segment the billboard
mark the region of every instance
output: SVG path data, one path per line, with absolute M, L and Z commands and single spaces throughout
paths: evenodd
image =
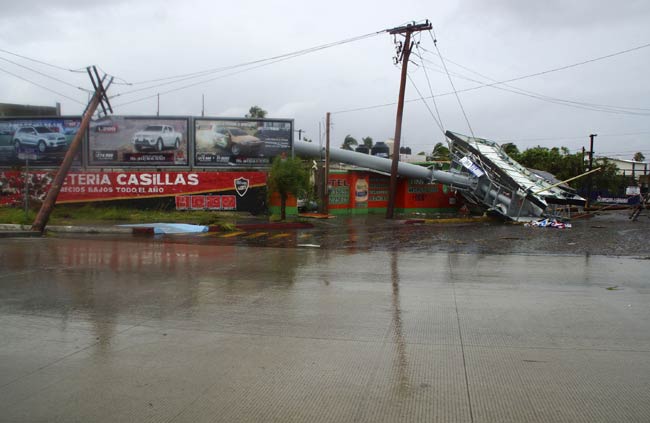
M 194 118 L 194 165 L 199 167 L 220 166 L 265 167 L 271 164 L 273 158 L 284 153 L 289 154 L 292 146 L 293 126 L 293 120 L 270 120 L 211 118 Z
M 88 166 L 114 167 L 135 166 L 188 166 L 188 138 L 189 118 L 172 118 L 110 116 L 91 122 L 89 129 L 88 144 Z
M 81 121 L 80 117 L 57 117 L 55 118 L 14 118 L 0 119 L 0 166 L 13 166 L 23 164 L 28 158 L 30 165 L 54 167 L 59 166 L 68 148 L 79 129 Z M 80 165 L 80 154 L 75 158 L 75 164 Z
M 148 172 L 142 171 L 99 172 L 85 171 L 75 171 L 68 173 L 57 200 L 57 204 L 128 200 L 130 205 L 137 205 L 139 201 L 168 198 L 178 209 L 228 210 L 260 212 L 265 208 L 267 175 L 264 171 L 224 172 L 153 171 Z M 12 170 L 0 171 L 0 205 L 20 205 L 24 197 L 24 184 L 25 176 L 23 172 Z M 43 200 L 52 181 L 53 174 L 42 170 L 29 172 L 30 194 L 33 200 Z

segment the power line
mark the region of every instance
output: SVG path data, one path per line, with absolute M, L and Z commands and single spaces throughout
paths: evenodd
M 457 75 L 457 77 L 473 82 L 479 83 L 481 85 L 458 91 L 461 92 L 471 91 L 479 88 L 488 87 L 524 96 L 551 103 L 584 110 L 588 110 L 621 115 L 646 116 L 650 115 L 650 113 L 643 113 L 617 109 L 613 106 L 595 105 L 589 105 L 589 103 L 581 103 L 552 97 L 530 91 L 517 88 L 503 83 L 507 88 L 498 86 L 501 82 L 492 83 L 486 84 L 480 81 L 461 75 Z M 447 93 L 439 95 L 440 96 L 450 95 L 453 93 Z
M 67 86 L 89 93 L 93 92 L 91 91 L 67 82 L 63 80 L 44 73 L 29 67 L 2 57 L 0 57 L 0 60 L 7 62 L 40 75 L 52 80 L 56 81 Z
M 115 105 L 115 107 L 123 106 L 135 103 L 149 99 L 154 98 L 160 95 L 163 95 L 200 85 L 210 82 L 239 74 L 255 69 L 273 64 L 282 61 L 290 59 L 291 58 L 283 58 L 272 62 L 264 63 L 260 64 L 260 65 L 238 71 L 204 80 L 178 87 L 165 91 L 126 102 Z M 116 94 L 110 98 L 112 98 L 120 96 L 120 94 Z
M 113 79 L 122 81 L 121 83 L 115 82 L 112 83 L 115 85 L 126 85 L 130 86 L 134 84 L 129 82 L 123 78 L 113 75 L 105 71 L 105 70 L 98 66 L 96 66 L 98 69 L 109 77 L 115 78 Z
M 441 123 L 436 118 L 428 104 L 422 95 L 420 91 L 415 83 L 411 77 L 410 74 L 406 74 L 409 80 L 415 89 L 429 112 L 429 113 L 443 134 L 444 137 L 445 131 Z
M 517 141 L 521 142 L 536 141 L 544 141 L 567 140 L 573 140 L 586 139 L 585 135 L 578 136 L 569 136 L 547 137 L 522 138 L 514 139 L 505 139 L 500 142 L 512 142 Z M 599 133 L 601 137 L 613 137 L 630 136 L 650 134 L 650 131 L 642 131 L 638 132 L 612 133 Z
M 624 106 L 618 106 L 574 101 L 547 96 L 527 90 L 526 90 L 503 83 L 504 85 L 522 92 L 541 96 L 559 101 L 580 105 L 613 109 L 631 110 L 646 111 L 650 111 L 650 108 L 643 108 Z M 501 84 L 501 82 L 487 76 L 469 68 L 451 60 L 450 58 L 445 58 L 446 61 L 467 71 L 493 82 L 497 82 Z M 468 78 L 464 78 L 473 82 L 478 82 L 482 84 L 482 82 Z M 430 63 L 429 61 L 425 60 Z
M 17 78 L 34 85 L 39 87 L 45 90 L 58 95 L 65 98 L 82 105 L 86 104 L 66 95 L 51 89 L 47 87 L 25 78 L 21 76 L 15 74 L 3 68 L 0 68 L 0 71 L 4 72 Z
M 85 68 L 75 69 L 77 70 L 63 67 L 32 58 L 9 51 L 4 49 L 0 49 L 0 53 L 1 52 L 8 54 L 30 61 L 37 63 L 57 69 L 68 72 L 77 73 L 86 73 Z
M 242 71 L 247 71 L 271 64 L 290 59 L 321 50 L 341 45 L 358 41 L 378 35 L 387 31 L 384 30 L 375 32 L 313 47 L 258 60 L 196 72 L 132 83 L 132 85 L 137 85 L 156 82 L 162 82 L 162 83 L 119 93 L 113 96 L 114 97 L 145 91 L 164 86 L 171 85 L 185 81 L 198 78 L 212 74 L 240 68 L 247 68 Z M 211 78 L 195 84 L 191 84 L 180 88 L 182 89 L 212 81 L 219 78 Z M 229 76 L 235 75 L 242 72 L 237 72 L 226 75 Z M 176 91 L 175 89 L 165 93 Z
M 550 69 L 532 74 L 521 77 L 515 78 L 506 81 L 500 82 L 502 83 L 513 82 L 517 80 L 533 77 L 568 69 L 602 60 L 635 51 L 645 48 L 650 47 L 650 43 L 642 45 L 601 56 L 575 63 L 555 68 Z
M 624 114 L 646 116 L 648 113 L 639 113 L 631 110 L 646 111 L 650 111 L 650 109 L 628 107 L 616 106 L 574 101 L 553 97 L 527 90 L 515 87 L 506 83 L 506 81 L 499 81 L 472 70 L 448 59 L 445 60 L 481 77 L 494 82 L 487 84 L 483 82 L 463 75 L 455 74 L 459 78 L 480 84 L 479 86 L 469 88 L 461 91 L 469 91 L 484 87 L 489 87 L 529 97 L 548 102 L 586 110 L 598 111 L 615 114 Z M 434 65 L 434 63 L 425 59 L 421 59 L 425 62 Z M 503 85 L 510 88 L 499 87 L 498 85 Z
M 546 74 L 563 70 L 627 53 L 649 47 L 650 43 L 583 61 L 547 70 L 487 84 L 465 77 L 461 77 L 481 85 L 457 91 L 459 93 L 471 91 L 487 87 L 491 87 L 523 95 L 525 93 L 508 90 L 502 87 L 497 87 L 497 85 L 504 85 L 512 82 Z M 548 97 L 547 99 L 541 98 L 546 96 L 534 94 L 530 91 L 528 96 L 532 96 L 543 101 L 562 103 L 567 106 L 572 107 L 568 103 L 574 103 L 578 106 L 582 104 L 583 107 L 576 107 L 581 109 L 619 114 L 627 114 L 641 116 L 647 116 L 647 114 L 641 113 L 628 112 L 619 109 L 648 111 L 649 109 L 600 105 L 586 103 L 576 102 Z M 368 110 L 385 107 L 394 106 L 396 102 L 387 103 L 335 111 L 331 114 L 338 114 Z M 452 91 L 434 96 L 441 97 L 454 94 Z M 419 101 L 419 99 L 410 99 L 405 102 Z M 423 47 L 420 48 L 424 51 L 434 54 Z M 524 91 L 520 89 L 514 88 L 517 90 Z M 605 109 L 601 107 L 610 108 Z
M 444 125 L 442 121 L 441 117 L 433 91 L 430 80 L 422 59 L 421 55 L 417 55 L 420 57 L 422 65 L 429 89 L 431 96 L 432 101 L 438 118 L 439 125 L 444 135 Z M 416 45 L 416 49 L 419 51 L 420 50 L 419 41 Z M 426 105 L 426 102 L 423 98 L 423 100 Z M 419 35 L 421 38 L 421 32 Z
M 433 31 L 429 31 L 430 36 L 442 63 L 451 85 L 458 103 L 470 131 L 471 135 L 475 138 L 475 135 L 470 123 L 467 115 L 461 101 L 450 74 L 445 63 L 437 45 L 437 41 L 433 35 Z

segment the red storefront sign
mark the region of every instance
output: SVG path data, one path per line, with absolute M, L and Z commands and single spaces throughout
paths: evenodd
M 266 186 L 266 173 L 261 171 L 245 172 L 130 172 L 69 172 L 56 203 L 66 203 L 164 197 L 224 192 L 237 192 L 236 180 L 247 179 L 251 188 Z M 10 204 L 22 195 L 24 173 L 17 171 L 1 171 L 0 176 L 0 204 Z M 53 173 L 38 171 L 29 173 L 32 179 L 39 179 L 45 187 L 52 181 Z M 236 209 L 236 197 L 228 195 L 220 199 L 222 209 Z M 177 208 L 193 208 L 193 203 L 177 199 Z

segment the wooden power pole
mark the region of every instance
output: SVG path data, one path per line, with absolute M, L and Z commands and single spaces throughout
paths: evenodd
M 107 108 L 113 113 L 110 103 L 106 95 L 106 91 L 113 82 L 112 76 L 105 88 L 103 84 L 107 76 L 100 78 L 95 66 L 92 66 L 92 72 L 90 67 L 86 68 L 95 90 L 83 114 L 79 129 L 70 145 L 55 177 L 50 187 L 46 197 L 32 225 L 32 231 L 43 232 L 50 216 L 73 161 L 80 147 L 92 117 L 95 111 L 100 104 L 105 114 L 107 114 Z
M 388 31 L 392 35 L 405 35 L 405 43 L 398 48 L 396 63 L 402 62 L 401 77 L 396 122 L 391 170 L 388 205 L 387 204 L 386 218 L 391 220 L 394 216 L 394 210 L 397 187 L 397 175 L 401 134 L 402 121 L 407 73 L 407 68 L 412 47 L 411 34 L 415 32 L 433 29 L 431 24 L 428 20 L 423 24 L 407 24 L 409 25 L 394 28 Z
M 594 139 L 598 134 L 590 134 L 590 143 L 589 160 L 588 171 L 591 172 L 593 167 L 593 161 L 594 151 L 593 147 Z M 587 191 L 586 208 L 590 207 L 591 200 L 592 182 L 592 176 L 593 175 L 589 174 L 587 185 Z

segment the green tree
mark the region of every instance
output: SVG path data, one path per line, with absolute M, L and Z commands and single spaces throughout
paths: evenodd
M 342 149 L 349 150 L 353 150 L 353 147 L 358 145 L 358 141 L 353 137 L 349 134 L 345 136 L 345 138 L 342 145 L 341 146 Z
M 267 185 L 270 192 L 276 192 L 280 196 L 281 204 L 281 220 L 286 220 L 286 204 L 289 194 L 293 195 L 297 197 L 308 191 L 309 187 L 309 175 L 302 162 L 299 158 L 284 158 L 279 156 L 274 159 L 268 178 Z
M 633 157 L 633 160 L 636 161 L 642 162 L 645 160 L 645 156 L 640 152 L 636 152 Z
M 442 161 L 448 161 L 450 158 L 450 152 L 447 146 L 442 143 L 443 142 L 438 142 L 434 147 L 433 151 L 432 152 L 432 156 L 433 160 Z
M 370 149 L 374 146 L 373 139 L 369 136 L 366 137 L 362 138 L 362 142 L 364 146 L 365 146 L 369 149 Z
M 624 193 L 626 185 L 630 185 L 630 177 L 619 175 L 617 166 L 612 162 L 606 158 L 599 158 L 594 161 L 593 167 L 594 169 L 600 167 L 601 170 L 592 174 L 592 192 L 605 190 L 612 194 L 620 194 Z M 586 188 L 589 176 L 579 179 L 580 188 Z
M 545 171 L 551 173 L 560 181 L 566 180 L 582 174 L 587 170 L 582 153 L 571 154 L 566 147 L 556 147 L 550 148 L 538 146 L 526 150 L 518 154 L 515 160 L 525 167 Z M 591 175 L 592 187 L 592 192 L 601 191 L 608 191 L 613 194 L 621 193 L 628 182 L 625 176 L 618 175 L 618 170 L 615 164 L 604 158 L 594 160 L 593 168 L 601 167 L 600 171 Z M 570 182 L 569 185 L 576 189 L 584 195 L 588 195 L 589 175 Z
M 517 146 L 513 143 L 505 143 L 501 145 L 502 150 L 510 157 L 516 161 L 517 161 L 520 154 L 520 152 Z
M 267 116 L 267 111 L 256 105 L 254 105 L 249 109 L 249 113 L 245 115 L 246 118 L 259 119 L 263 119 Z

